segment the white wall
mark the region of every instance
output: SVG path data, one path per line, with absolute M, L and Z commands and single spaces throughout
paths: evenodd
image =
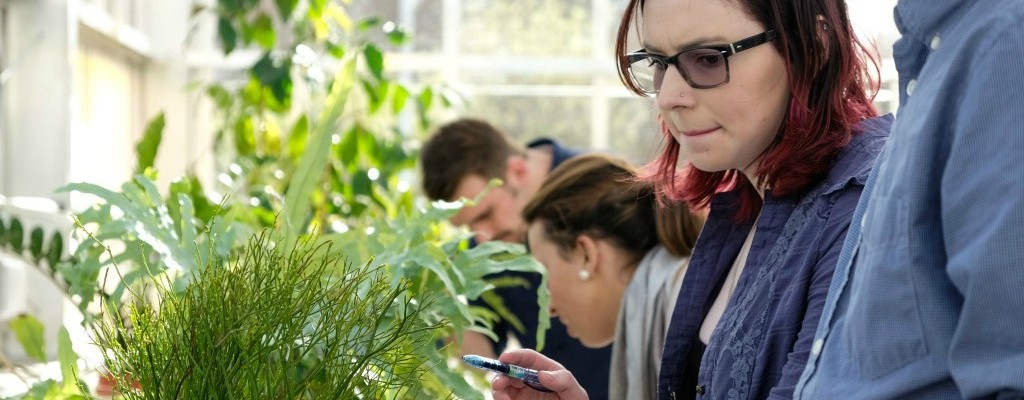
M 53 190 L 67 180 L 69 172 L 69 143 L 71 122 L 71 55 L 76 35 L 69 22 L 70 4 L 65 0 L 39 0 L 35 1 L 16 1 L 7 3 L 8 13 L 6 64 L 10 78 L 3 84 L 3 100 L 6 117 L 3 139 L 4 143 L 0 171 L 4 177 L 0 193 L 10 196 L 35 196 L 53 198 L 66 205 L 66 196 L 53 195 Z

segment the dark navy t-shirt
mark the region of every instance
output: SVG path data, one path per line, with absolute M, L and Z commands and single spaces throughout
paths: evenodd
M 550 328 L 546 333 L 546 345 L 541 353 L 558 362 L 568 369 L 587 392 L 590 398 L 595 400 L 608 398 L 608 385 L 611 355 L 611 345 L 598 349 L 586 348 L 576 339 L 569 336 L 565 326 L 556 318 L 552 318 Z M 494 293 L 500 297 L 509 311 L 523 323 L 525 331 L 519 332 L 505 321 L 500 321 L 492 328 L 501 341 L 495 344 L 495 354 L 500 354 L 507 345 L 506 336 L 512 334 L 524 348 L 535 349 L 539 307 L 537 301 L 537 288 L 542 282 L 539 274 L 510 271 L 494 275 L 488 278 L 505 277 L 519 277 L 529 282 L 529 288 L 513 287 L 495 289 Z M 552 139 L 542 138 L 527 143 L 527 148 L 549 147 L 552 153 L 552 169 L 580 153 L 562 146 Z M 474 305 L 486 306 L 480 301 L 475 301 Z

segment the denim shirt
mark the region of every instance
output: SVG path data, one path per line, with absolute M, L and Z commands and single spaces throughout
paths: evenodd
M 896 7 L 896 22 L 904 36 L 893 47 L 901 86 L 901 107 L 889 143 L 865 189 L 865 194 L 854 218 L 863 222 L 852 227 L 835 275 L 810 358 L 794 396 L 803 399 L 897 399 L 1024 398 L 1024 154 L 1024 1 L 901 0 Z
M 838 153 L 826 178 L 802 196 L 777 197 L 767 190 L 745 267 L 727 307 L 707 346 L 701 363 L 696 392 L 698 399 L 742 399 L 789 398 L 804 365 L 839 253 L 864 183 L 889 131 L 891 116 L 868 119 L 857 126 L 852 141 Z M 699 330 L 754 222 L 736 224 L 734 206 L 738 193 L 732 190 L 712 197 L 711 212 L 698 240 L 676 304 L 665 345 L 658 385 L 660 399 L 675 399 L 679 393 L 693 392 L 695 388 L 682 388 L 690 350 L 699 339 Z

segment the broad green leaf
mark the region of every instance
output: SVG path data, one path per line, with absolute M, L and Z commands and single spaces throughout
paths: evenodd
M 48 400 L 53 399 L 60 399 L 60 386 L 53 378 L 34 384 L 30 391 L 31 397 L 29 398 L 36 399 Z
M 323 12 L 324 7 L 328 0 L 309 0 L 309 6 L 310 12 L 314 12 L 318 15 Z
M 136 175 L 134 181 L 135 185 L 128 185 L 127 183 L 123 189 L 126 194 L 131 192 L 126 187 L 137 187 L 142 189 L 137 199 L 145 206 L 153 209 L 147 211 L 144 215 L 151 215 L 155 213 L 160 213 L 166 211 L 157 207 L 163 205 L 163 201 L 162 196 L 155 184 L 151 179 L 142 175 Z M 158 222 L 170 225 L 170 221 L 161 220 Z
M 231 107 L 235 100 L 229 92 L 223 87 L 219 85 L 212 85 L 207 88 L 207 95 L 213 100 L 215 105 L 221 110 L 225 112 Z
M 179 194 L 176 200 L 181 210 L 180 219 L 177 223 L 180 228 L 180 245 L 187 250 L 194 248 L 199 232 L 198 228 L 195 223 L 195 211 L 190 197 L 184 194 Z
M 24 229 L 20 220 L 16 218 L 11 218 L 10 225 L 7 231 L 7 237 L 6 241 L 8 246 L 12 249 L 13 252 L 20 255 L 24 248 Z
M 251 74 L 258 79 L 261 84 L 269 90 L 273 97 L 282 107 L 289 103 L 291 94 L 292 84 L 290 73 L 292 64 L 290 58 L 286 57 L 276 60 L 268 50 L 263 56 L 250 70 Z
M 372 114 L 378 110 L 383 101 L 383 96 L 380 95 L 379 86 L 375 86 L 372 82 L 366 79 L 360 79 L 360 83 L 364 92 L 367 96 L 367 100 L 369 101 L 369 113 Z
M 404 30 L 397 26 L 393 29 L 385 32 L 389 41 L 393 45 L 398 46 L 402 46 L 408 42 L 409 36 Z
M 155 166 L 154 164 L 162 138 L 163 131 L 165 124 L 165 114 L 161 111 L 158 115 L 149 121 L 145 130 L 143 137 L 136 145 L 136 153 L 138 161 L 135 172 L 137 174 Z
M 294 180 L 285 194 L 285 208 L 283 218 L 288 235 L 286 243 L 293 241 L 294 236 L 303 233 L 306 228 L 305 223 L 311 193 L 316 183 L 320 181 L 327 161 L 332 137 L 336 129 L 336 125 L 344 109 L 354 82 L 355 64 L 354 59 L 348 59 L 341 67 L 336 75 L 324 107 L 313 128 L 313 135 L 310 142 L 309 151 L 305 152 L 294 175 Z
M 397 114 L 403 110 L 405 106 L 410 94 L 408 90 L 404 86 L 398 85 L 394 85 L 394 91 L 392 95 L 392 112 Z
M 45 258 L 52 272 L 57 270 L 58 264 L 63 256 L 63 235 L 59 232 L 54 232 L 49 241 L 49 245 L 45 254 Z
M 238 26 L 238 30 L 241 35 L 241 43 L 246 46 L 250 45 L 253 39 L 254 32 L 251 23 L 246 19 L 236 19 L 235 22 Z
M 314 35 L 314 39 L 319 42 L 324 41 L 330 34 L 330 27 L 324 19 L 322 12 L 322 7 L 318 8 L 313 6 L 320 0 L 315 0 L 310 3 L 310 7 L 307 13 L 307 18 L 313 29 Z
M 237 42 L 237 33 L 231 21 L 221 16 L 218 21 L 218 36 L 225 55 L 230 54 L 235 49 Z
M 361 19 L 357 22 L 356 27 L 361 31 L 368 31 L 378 26 L 382 23 L 382 19 L 378 16 L 370 16 Z
M 346 53 L 346 49 L 344 46 L 337 44 L 329 43 L 325 46 L 329 54 L 337 59 L 343 59 Z
M 34 262 L 38 263 L 42 260 L 43 252 L 44 231 L 43 231 L 42 227 L 36 227 L 30 232 L 29 245 L 29 252 Z
M 337 157 L 349 172 L 354 172 L 359 162 L 359 142 L 362 136 L 361 134 L 362 128 L 358 123 L 349 130 L 345 132 L 338 145 L 337 152 Z
M 359 130 L 360 139 L 358 142 L 358 150 L 362 160 L 363 160 L 370 166 L 380 166 L 379 159 L 379 139 L 371 132 L 365 129 Z
M 78 392 L 78 380 L 80 376 L 78 372 L 78 368 L 77 364 L 79 357 L 73 348 L 69 333 L 66 328 L 62 326 L 58 332 L 58 357 L 61 369 L 64 391 L 73 393 Z
M 431 108 L 433 105 L 434 94 L 432 89 L 428 85 L 417 97 L 418 113 L 420 128 L 425 130 L 430 124 L 429 116 Z
M 233 129 L 235 149 L 238 154 L 243 156 L 247 155 L 251 155 L 255 153 L 256 145 L 255 131 L 251 117 L 247 117 L 237 120 Z
M 280 155 L 282 150 L 281 142 L 282 140 L 281 129 L 277 122 L 276 118 L 270 117 L 264 119 L 263 130 L 263 139 L 264 153 L 271 156 L 276 157 Z
M 273 50 L 276 40 L 276 36 L 271 18 L 266 13 L 260 13 L 253 23 L 250 27 L 252 31 L 252 37 L 254 41 L 266 50 Z
M 187 183 L 187 192 L 195 208 L 196 217 L 205 224 L 209 222 L 214 216 L 221 212 L 220 205 L 212 203 L 205 193 L 202 185 L 198 178 L 194 175 L 186 175 L 179 179 Z
M 14 332 L 17 339 L 27 355 L 38 361 L 42 362 L 46 362 L 46 356 L 44 332 L 44 328 L 43 324 L 33 317 L 27 314 L 21 314 L 10 320 L 9 325 L 10 329 Z
M 418 100 L 424 111 L 429 111 L 433 104 L 434 97 L 434 93 L 432 88 L 428 86 L 422 91 L 418 97 Z
M 98 185 L 87 183 L 72 183 L 62 187 L 57 190 L 59 192 L 70 192 L 75 191 L 96 196 L 111 206 L 115 206 L 123 210 L 131 208 L 131 203 L 126 199 L 125 195 L 105 188 Z
M 366 63 L 374 77 L 379 81 L 383 80 L 383 56 L 379 48 L 374 45 L 370 44 L 365 46 L 363 52 Z
M 327 21 L 332 22 L 342 30 L 346 34 L 350 33 L 353 29 L 353 23 L 345 8 L 333 2 L 329 3 L 324 13 L 324 19 Z
M 291 15 L 295 8 L 299 0 L 275 0 L 278 10 L 283 20 L 287 21 L 291 19 Z
M 353 174 L 351 183 L 352 193 L 356 196 L 360 196 L 368 198 L 371 196 L 373 183 L 368 176 L 368 171 L 362 168 L 357 168 L 356 172 Z
M 294 160 L 299 159 L 306 149 L 306 147 L 309 135 L 309 127 L 307 115 L 302 115 L 296 122 L 292 129 L 288 139 L 289 145 L 289 157 Z
M 181 221 L 181 207 L 179 202 L 173 200 L 178 198 L 179 195 L 187 195 L 191 192 L 190 183 L 186 177 L 180 177 L 172 182 L 169 187 L 169 191 L 167 201 L 168 214 L 172 221 Z M 179 237 L 182 235 L 180 223 L 173 223 L 175 231 Z

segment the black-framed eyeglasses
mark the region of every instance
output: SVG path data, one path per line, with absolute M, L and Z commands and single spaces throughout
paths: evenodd
M 638 50 L 625 56 L 629 66 L 629 74 L 634 84 L 648 94 L 657 94 L 660 88 L 668 65 L 674 65 L 686 82 L 693 88 L 706 89 L 717 87 L 729 82 L 729 67 L 728 58 L 740 52 L 774 40 L 777 34 L 773 29 L 761 33 L 730 44 L 698 46 L 686 49 L 670 57 L 666 57 L 649 53 L 645 50 Z

